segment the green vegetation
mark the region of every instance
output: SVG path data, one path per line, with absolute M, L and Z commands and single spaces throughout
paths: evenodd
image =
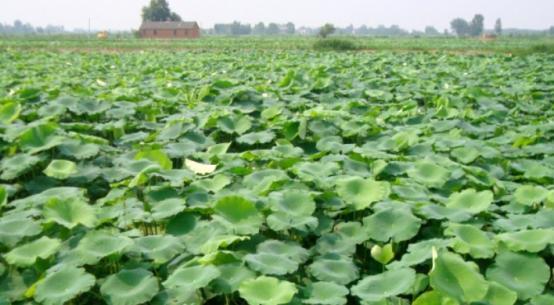
M 550 41 L 501 39 L 481 47 L 479 41 L 462 39 L 345 40 L 355 45 L 375 47 L 376 52 L 320 52 L 312 50 L 315 39 L 269 39 L 170 41 L 0 40 L 0 255 L 0 304 L 164 305 L 177 304 L 205 305 L 218 304 L 253 305 L 307 304 L 322 305 L 552 305 L 554 298 L 552 271 L 554 263 L 554 55 L 531 50 Z M 390 52 L 391 45 L 400 50 L 421 49 L 437 52 Z M 482 54 L 457 54 L 465 47 Z

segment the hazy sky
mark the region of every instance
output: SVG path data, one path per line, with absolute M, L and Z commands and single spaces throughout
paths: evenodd
M 434 25 L 440 30 L 449 27 L 450 20 L 458 16 L 469 19 L 476 13 L 485 14 L 487 27 L 492 28 L 495 19 L 501 17 L 505 27 L 514 27 L 534 29 L 544 29 L 554 25 L 554 0 L 169 0 L 171 8 L 187 20 L 197 20 L 202 27 L 210 27 L 216 22 L 229 22 L 236 20 L 252 23 L 260 21 L 281 23 L 291 21 L 299 25 L 318 26 L 325 22 L 331 22 L 339 26 L 367 24 L 371 26 L 396 24 L 408 29 L 422 29 L 427 25 Z M 92 19 L 92 28 L 99 29 L 125 30 L 139 27 L 141 8 L 150 0 L 0 0 L 0 23 L 12 23 L 16 18 L 40 27 L 47 24 L 62 25 L 69 29 L 76 28 L 87 28 L 88 19 Z

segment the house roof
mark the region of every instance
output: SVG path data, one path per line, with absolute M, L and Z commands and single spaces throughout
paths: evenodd
M 172 21 L 156 22 L 150 21 L 147 21 L 143 22 L 140 28 L 143 29 L 151 30 L 174 29 L 193 29 L 198 27 L 198 26 L 197 22 L 188 22 L 178 21 L 176 22 Z

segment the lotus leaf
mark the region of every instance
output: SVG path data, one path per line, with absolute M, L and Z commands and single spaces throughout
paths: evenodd
M 277 305 L 289 303 L 297 292 L 297 289 L 293 283 L 286 281 L 279 281 L 278 278 L 262 276 L 257 278 L 248 280 L 244 282 L 240 285 L 239 292 L 241 297 L 246 300 L 249 305 Z
M 389 271 L 379 274 L 365 277 L 351 288 L 352 294 L 365 301 L 379 301 L 390 297 L 399 295 L 408 292 L 414 283 L 416 274 L 413 269 L 405 268 L 407 269 L 398 269 Z
M 303 300 L 303 303 L 307 304 L 330 305 L 344 305 L 347 301 L 346 297 L 349 293 L 349 289 L 344 286 L 336 284 L 332 282 L 314 282 L 307 287 L 307 297 L 309 298 Z
M 337 181 L 337 194 L 344 199 L 347 203 L 352 205 L 355 210 L 362 210 L 368 208 L 372 203 L 386 199 L 390 193 L 390 187 L 389 183 L 372 180 L 367 180 L 356 177 L 351 177 Z
M 129 270 L 123 270 L 106 278 L 105 282 L 100 287 L 100 292 L 109 305 L 137 305 L 145 303 L 151 300 L 159 291 L 158 280 L 154 277 L 152 273 L 144 269 L 133 269 Z
M 46 259 L 53 255 L 57 252 L 61 245 L 61 241 L 57 239 L 53 239 L 43 236 L 41 238 L 13 249 L 4 256 L 6 260 L 9 264 L 18 266 L 23 267 L 31 266 L 35 263 L 37 259 Z
M 84 269 L 80 268 L 65 266 L 61 266 L 59 270 L 50 273 L 42 280 L 37 285 L 34 297 L 36 301 L 46 305 L 57 305 L 62 304 L 76 297 L 80 294 L 86 292 L 94 286 L 95 282 L 95 278 L 91 274 L 86 273 Z
M 544 188 L 540 186 L 525 185 L 517 188 L 514 194 L 514 198 L 516 203 L 524 205 L 531 205 L 540 203 L 545 200 L 549 192 Z
M 51 198 L 44 206 L 43 215 L 47 221 L 54 222 L 71 229 L 80 224 L 87 227 L 94 227 L 97 221 L 95 210 L 94 208 L 78 198 L 68 199 Z
M 460 209 L 473 214 L 477 214 L 487 210 L 491 204 L 493 200 L 493 193 L 489 191 L 478 192 L 473 189 L 468 189 L 461 192 L 455 193 L 451 195 L 445 205 L 450 208 Z
M 73 162 L 65 160 L 52 160 L 48 167 L 44 169 L 43 173 L 47 176 L 62 180 L 66 179 L 77 172 L 77 165 Z
M 417 182 L 429 187 L 439 188 L 443 186 L 449 178 L 449 171 L 445 168 L 434 163 L 429 161 L 419 161 L 415 163 L 413 167 L 408 170 L 408 176 L 413 179 Z
M 192 266 L 190 267 L 182 266 L 177 269 L 172 273 L 169 276 L 165 282 L 163 282 L 163 286 L 169 289 L 175 288 L 184 289 L 198 289 L 206 287 L 210 282 L 220 276 L 220 271 L 215 267 L 211 265 L 203 266 L 199 265 L 197 266 Z
M 217 214 L 217 219 L 221 221 L 224 225 L 228 226 L 229 230 L 239 234 L 254 234 L 258 232 L 260 226 L 263 221 L 262 215 L 258 211 L 253 203 L 244 198 L 236 196 L 229 196 L 221 199 L 216 202 L 214 209 Z
M 550 278 L 550 269 L 543 259 L 537 256 L 532 254 L 509 252 L 503 252 L 496 257 L 494 265 L 489 268 L 486 273 L 488 279 L 502 285 L 508 289 L 517 293 L 519 300 L 527 300 L 541 294 Z
M 330 255 L 328 254 L 314 259 L 314 261 L 308 268 L 309 272 L 316 278 L 321 281 L 328 281 L 343 285 L 347 285 L 358 278 L 358 269 L 354 263 L 347 257 L 343 257 L 336 255 Z
M 410 239 L 416 235 L 421 225 L 421 220 L 413 215 L 409 209 L 403 208 L 392 207 L 380 211 L 363 219 L 364 225 L 371 239 L 378 241 L 386 242 L 392 239 L 393 241 L 398 242 Z

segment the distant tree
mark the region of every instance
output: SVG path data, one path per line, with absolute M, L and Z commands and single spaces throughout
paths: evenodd
M 266 33 L 269 35 L 277 35 L 281 32 L 280 31 L 278 24 L 274 23 L 269 23 L 268 27 L 267 25 Z
M 171 12 L 169 5 L 166 0 L 151 0 L 148 6 L 143 7 L 142 12 L 142 21 L 180 21 L 182 20 L 180 16 L 174 12 Z
M 484 31 L 484 16 L 480 14 L 476 14 L 472 20 L 470 26 L 470 35 L 476 37 L 482 35 Z
M 335 26 L 329 23 L 327 23 L 327 24 L 320 28 L 318 35 L 323 38 L 325 38 L 334 33 L 336 30 Z
M 355 34 L 358 35 L 362 36 L 369 35 L 370 32 L 369 31 L 368 27 L 365 25 L 363 25 L 356 29 L 355 30 Z
M 549 30 L 549 34 L 554 36 L 554 26 L 551 26 Z
M 470 32 L 470 27 L 469 23 L 465 20 L 461 18 L 457 18 L 451 21 L 451 26 L 452 30 L 456 33 L 457 36 L 465 36 L 469 34 Z
M 502 35 L 503 28 L 502 24 L 502 20 L 499 18 L 498 18 L 495 23 L 495 27 L 494 30 L 497 36 L 498 34 L 498 36 Z
M 252 31 L 254 35 L 265 35 L 266 31 L 266 27 L 264 23 L 262 22 L 258 22 L 254 27 Z
M 427 26 L 425 29 L 425 34 L 429 36 L 436 36 L 440 35 L 440 33 L 435 27 L 431 26 Z
M 294 35 L 296 31 L 295 24 L 291 22 L 289 22 L 285 25 L 286 29 L 286 34 L 290 35 Z

